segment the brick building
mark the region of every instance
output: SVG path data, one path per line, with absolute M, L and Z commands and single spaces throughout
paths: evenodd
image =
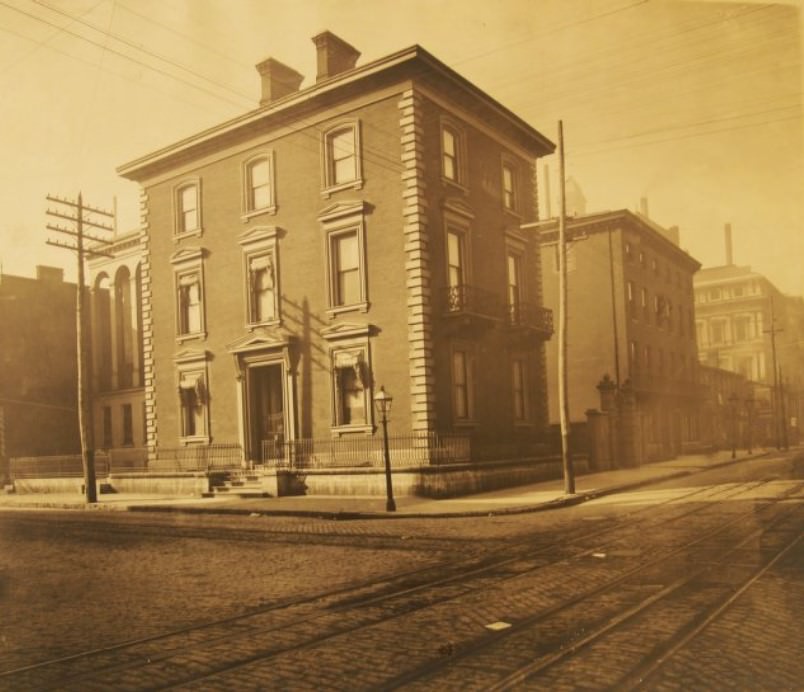
M 121 166 L 120 174 L 140 183 L 144 258 L 141 266 L 143 343 L 142 366 L 147 422 L 147 444 L 152 455 L 176 446 L 239 442 L 248 461 L 258 463 L 288 440 L 374 436 L 378 426 L 371 400 L 381 385 L 394 396 L 393 434 L 460 433 L 471 439 L 538 434 L 546 420 L 543 343 L 551 334 L 551 315 L 541 307 L 539 249 L 521 225 L 537 218 L 535 161 L 555 148 L 543 135 L 417 45 L 357 68 L 358 51 L 326 31 L 314 38 L 319 68 L 314 85 L 301 89 L 302 75 L 270 57 L 258 65 L 263 93 L 258 109 Z
M 701 269 L 695 276 L 696 329 L 700 361 L 704 364 L 738 373 L 755 383 L 754 390 L 762 415 L 757 418 L 758 434 L 772 444 L 780 430 L 783 408 L 789 442 L 798 439 L 801 412 L 804 399 L 804 300 L 784 295 L 764 276 L 745 266 L 736 266 L 729 261 L 726 265 Z M 773 342 L 770 331 L 776 329 L 776 365 L 782 371 L 784 402 L 773 394 L 775 386 Z
M 600 408 L 598 384 L 607 373 L 616 386 L 627 383 L 633 391 L 639 419 L 639 451 L 643 461 L 671 457 L 700 441 L 696 412 L 701 400 L 697 380 L 697 355 L 694 326 L 692 275 L 701 265 L 678 246 L 678 229 L 664 229 L 642 215 L 622 210 L 572 217 L 567 220 L 568 248 L 568 395 L 571 423 L 584 423 L 587 410 Z M 558 223 L 555 218 L 532 225 L 540 233 L 545 307 L 558 309 Z M 547 367 L 551 425 L 559 423 L 556 338 L 547 346 Z
M 35 279 L 0 273 L 0 458 L 74 453 L 80 449 L 78 432 L 76 356 L 76 286 L 63 280 L 63 269 L 38 265 Z

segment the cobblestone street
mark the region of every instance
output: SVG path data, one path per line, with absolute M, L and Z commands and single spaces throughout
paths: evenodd
M 147 689 L 511 689 L 798 689 L 804 670 L 798 651 L 804 635 L 802 463 L 791 455 L 762 459 L 555 511 L 471 518 L 337 521 L 311 518 L 95 512 L 11 511 L 0 513 L 0 689 L 142 690 Z

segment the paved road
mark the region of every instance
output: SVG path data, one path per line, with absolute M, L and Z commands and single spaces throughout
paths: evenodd
M 476 518 L 344 521 L 283 517 L 239 517 L 71 512 L 0 512 L 0 690 L 273 689 L 657 689 L 800 689 L 804 671 L 800 650 L 804 635 L 804 546 L 804 459 L 789 454 L 768 457 L 665 484 L 546 513 Z

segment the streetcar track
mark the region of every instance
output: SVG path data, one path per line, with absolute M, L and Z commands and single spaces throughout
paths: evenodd
M 473 573 L 468 573 L 464 571 L 456 575 L 452 575 L 437 582 L 430 582 L 412 587 L 402 591 L 398 590 L 390 594 L 380 595 L 374 597 L 367 601 L 363 601 L 360 605 L 364 607 L 373 603 L 381 603 L 393 598 L 398 598 L 413 593 L 424 588 L 432 588 L 436 586 L 440 583 L 445 584 L 459 580 L 466 581 L 467 578 L 473 576 Z M 616 525 L 611 527 L 607 527 L 583 534 L 575 537 L 574 542 L 581 542 L 608 533 L 612 533 L 618 530 L 628 531 L 639 522 L 633 522 L 623 521 Z M 761 486 L 764 482 L 760 482 L 739 484 L 731 484 L 724 489 L 719 488 L 708 493 L 708 498 L 725 494 L 736 495 L 749 491 Z M 659 520 L 650 519 L 647 523 L 651 523 L 661 525 L 677 521 L 693 513 L 706 509 L 713 505 L 703 505 L 695 509 L 688 510 L 665 519 Z M 522 559 L 522 555 L 516 555 L 508 558 L 501 563 L 499 562 L 488 565 L 481 565 L 474 571 L 475 575 L 492 570 L 499 570 L 501 564 L 513 562 Z M 136 663 L 133 664 L 122 664 L 108 666 L 98 669 L 92 672 L 101 672 L 107 670 L 115 670 L 117 671 L 137 665 Z M 286 623 L 280 626 L 286 628 L 289 626 L 299 625 L 317 617 L 322 617 L 322 615 L 313 615 L 290 623 Z M 662 504 L 668 505 L 677 504 L 682 504 L 691 493 L 681 497 L 671 498 Z M 221 637 L 204 641 L 202 645 L 209 646 L 222 639 L 231 640 L 232 634 L 228 633 Z M 187 648 L 178 647 L 169 651 L 165 651 L 163 656 L 157 657 L 161 660 L 168 658 Z M 168 635 L 163 634 L 148 638 L 144 642 L 144 643 L 167 639 Z M 210 629 L 220 623 L 210 623 L 206 626 L 201 626 L 194 628 L 187 628 L 187 631 Z M 274 651 L 269 654 L 263 653 L 254 657 L 255 659 L 279 655 L 283 651 Z M 558 543 L 556 542 L 546 546 L 540 546 L 538 552 L 545 552 L 556 547 Z M 344 631 L 329 633 L 328 635 L 318 639 L 321 640 L 341 635 L 345 633 Z M 253 636 L 257 633 L 252 630 L 236 635 L 245 637 L 249 636 Z M 568 558 L 562 556 L 561 560 L 556 560 L 547 564 L 537 566 L 538 570 L 550 564 L 554 564 Z M 354 608 L 356 603 L 352 602 L 339 609 L 350 608 Z M 639 510 L 627 515 L 627 519 L 631 517 L 635 514 L 641 514 L 643 510 Z M 254 613 L 236 619 L 240 620 L 248 618 L 251 615 L 257 615 L 260 613 Z M 245 665 L 250 661 L 241 661 L 235 665 Z M 304 646 L 312 646 L 315 642 L 308 641 Z M 271 628 L 266 629 L 264 628 L 258 632 L 270 632 Z M 213 671 L 204 675 L 213 675 L 221 671 Z M 409 607 L 402 615 L 413 612 Z M 522 545 L 530 546 L 529 542 L 523 540 Z M 385 583 L 389 579 L 384 579 L 376 583 Z M 80 653 L 73 657 L 74 660 L 81 657 Z M 81 672 L 70 678 L 81 677 Z M 462 589 L 461 595 L 467 593 L 466 589 Z M 590 550 L 586 550 L 578 555 L 586 554 Z M 123 648 L 126 646 L 121 644 L 117 649 Z M 152 658 L 150 662 L 154 663 L 158 661 Z M 426 605 L 435 605 L 429 601 Z M 379 624 L 378 623 L 363 623 L 364 625 L 369 624 Z M 514 576 L 521 576 L 520 572 Z M 456 597 L 451 594 L 450 599 Z M 303 605 L 303 603 L 298 603 L 295 605 Z M 41 665 L 47 665 L 46 661 Z M 64 682 L 64 677 L 60 679 Z M 727 497 L 724 501 L 728 501 Z M 266 611 L 271 609 L 263 609 Z
M 606 624 L 584 637 L 573 642 L 567 647 L 520 668 L 489 688 L 489 692 L 499 692 L 512 689 L 523 684 L 543 671 L 572 656 L 576 655 L 583 649 L 598 641 L 636 616 L 643 614 L 647 609 L 692 583 L 711 569 L 709 564 L 676 580 L 632 607 L 628 608 Z M 776 554 L 771 561 L 761 566 L 737 591 L 702 616 L 703 622 L 697 623 L 692 627 L 690 632 L 684 632 L 676 644 L 671 643 L 668 653 L 646 665 L 644 671 L 633 671 L 616 685 L 616 689 L 634 689 L 650 675 L 654 674 L 669 658 L 675 652 L 688 642 L 725 610 L 729 605 L 800 541 L 802 537 L 798 535 Z M 762 527 L 747 536 L 725 553 L 725 556 L 740 549 L 744 545 L 767 531 L 769 527 Z M 778 523 L 785 519 L 798 508 L 793 508 L 772 523 Z
M 0 673 L 0 678 L 64 663 L 74 662 L 101 654 L 105 654 L 194 632 L 200 632 L 219 626 L 246 621 L 251 618 L 274 611 L 306 606 L 311 607 L 329 598 L 356 593 L 362 589 L 386 585 L 396 580 L 424 574 L 440 568 L 433 565 L 369 580 L 357 586 L 353 585 L 320 593 L 310 597 L 293 599 L 226 618 L 134 640 L 33 664 Z M 473 577 L 483 573 L 500 569 L 502 565 L 524 559 L 521 554 L 490 564 L 484 564 L 501 552 L 511 551 L 511 543 L 481 559 L 474 558 L 463 565 L 476 563 L 474 571 L 450 575 L 437 581 L 429 581 L 387 594 L 371 595 L 366 599 L 358 600 L 349 599 L 338 605 L 336 609 L 344 609 L 375 604 L 412 594 L 419 590 Z M 693 496 L 709 490 L 709 497 L 728 493 L 738 495 L 759 487 L 768 481 L 761 481 L 753 483 L 730 484 L 724 489 L 697 489 L 693 492 L 671 498 L 657 505 L 633 510 L 626 515 L 624 520 L 613 525 L 578 535 L 570 539 L 571 543 L 583 542 L 605 534 L 629 530 L 640 522 L 628 520 L 650 509 L 654 511 L 659 506 L 681 504 Z M 655 525 L 662 525 L 677 521 L 691 514 L 710 508 L 713 504 L 705 504 L 695 509 L 674 515 L 665 520 L 655 521 Z M 536 555 L 558 547 L 566 547 L 567 543 L 566 539 L 537 547 Z M 301 624 L 323 616 L 318 613 L 280 625 L 286 627 Z M 122 670 L 139 664 L 114 665 L 92 670 L 96 672 Z M 346 631 L 339 631 L 306 643 L 304 647 L 313 646 L 317 641 L 343 635 Z M 159 659 L 164 660 L 188 647 L 184 646 L 166 651 Z M 532 540 L 522 540 L 515 547 L 532 547 Z M 539 565 L 534 569 L 540 569 L 567 559 L 563 557 L 559 560 Z M 208 647 L 224 637 L 216 637 L 201 644 Z M 198 679 L 218 674 L 223 670 L 217 670 L 203 674 Z M 235 636 L 253 636 L 256 632 L 249 630 Z M 246 665 L 251 661 L 238 661 L 233 667 Z M 267 657 L 276 656 L 283 651 L 270 652 Z M 516 572 L 512 578 L 520 577 L 522 572 Z M 261 632 L 270 632 L 272 628 L 257 630 Z M 68 678 L 80 677 L 82 672 Z M 230 640 L 232 635 L 228 633 L 225 638 Z M 254 658 L 266 658 L 264 654 Z M 453 570 L 461 568 L 459 563 Z M 434 604 L 429 601 L 425 607 Z M 408 609 L 402 615 L 413 611 Z M 66 682 L 63 676 L 59 681 Z M 185 680 L 182 684 L 192 680 Z

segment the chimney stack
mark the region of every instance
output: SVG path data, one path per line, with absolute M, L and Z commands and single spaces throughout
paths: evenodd
M 725 239 L 726 261 L 726 265 L 733 266 L 733 258 L 732 235 L 731 223 L 725 223 Z
M 255 66 L 262 79 L 262 86 L 260 106 L 264 106 L 284 96 L 298 91 L 304 76 L 273 58 L 268 58 Z
M 640 212 L 643 217 L 649 218 L 648 207 L 648 201 L 647 197 L 641 197 L 640 200 Z
M 312 38 L 317 50 L 317 71 L 316 82 L 319 82 L 354 68 L 361 53 L 340 38 L 329 31 L 325 31 Z
M 678 225 L 672 225 L 667 230 L 667 238 L 677 246 L 681 245 L 680 244 L 680 230 Z

